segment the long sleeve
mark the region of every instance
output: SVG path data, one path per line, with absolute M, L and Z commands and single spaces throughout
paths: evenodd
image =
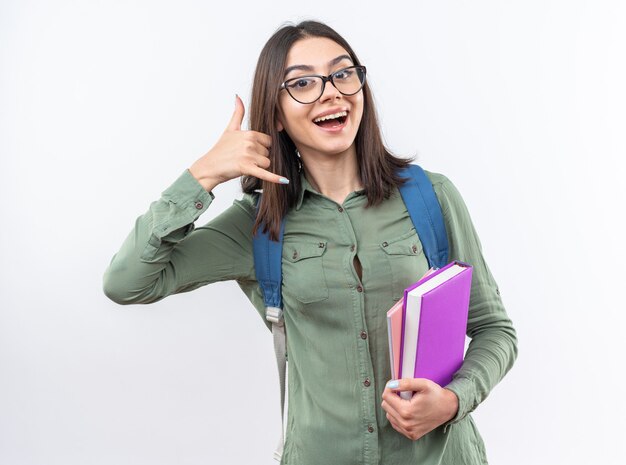
M 155 302 L 171 294 L 190 291 L 208 283 L 232 279 L 254 280 L 254 268 L 252 258 L 252 244 L 250 232 L 254 221 L 252 201 L 248 196 L 234 202 L 232 206 L 202 227 L 195 228 L 194 223 L 202 213 L 208 209 L 214 198 L 213 194 L 206 191 L 186 169 L 176 181 L 163 192 L 161 198 L 151 204 L 148 211 L 137 218 L 135 225 L 106 270 L 103 281 L 104 292 L 110 299 L 120 304 L 134 304 Z
M 444 433 L 450 425 L 459 422 L 482 402 L 493 388 L 512 367 L 517 356 L 517 335 L 503 305 L 498 287 L 483 257 L 481 245 L 464 201 L 455 186 L 444 176 L 431 174 L 437 195 L 441 204 L 449 240 L 449 260 L 459 260 L 473 265 L 473 273 L 467 329 L 467 334 L 471 339 L 462 366 L 446 387 L 456 394 L 459 400 L 459 408 L 455 417 L 445 424 Z

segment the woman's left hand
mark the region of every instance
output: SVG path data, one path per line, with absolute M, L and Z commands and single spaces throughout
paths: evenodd
M 433 381 L 423 378 L 406 378 L 399 380 L 399 385 L 392 389 L 386 387 L 382 395 L 383 401 L 381 406 L 387 413 L 387 418 L 396 430 L 412 440 L 416 440 L 454 417 L 458 410 L 458 399 L 455 393 L 447 389 L 441 387 Z M 416 391 L 410 400 L 402 399 L 395 391 Z

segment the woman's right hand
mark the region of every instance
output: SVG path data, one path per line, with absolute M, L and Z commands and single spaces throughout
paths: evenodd
M 267 171 L 270 165 L 269 154 L 269 149 L 271 145 L 271 136 L 255 131 L 242 131 L 241 126 L 245 111 L 243 103 L 240 98 L 236 95 L 235 110 L 231 120 L 220 138 L 212 148 L 189 168 L 190 172 L 207 191 L 211 191 L 219 184 L 242 175 L 248 175 L 275 183 L 286 184 L 290 182 L 279 175 Z

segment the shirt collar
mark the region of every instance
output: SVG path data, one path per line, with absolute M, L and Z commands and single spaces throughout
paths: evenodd
M 313 193 L 319 195 L 321 195 L 309 182 L 304 174 L 304 169 L 300 173 L 300 182 L 301 188 L 299 194 L 298 192 L 298 197 L 296 205 L 296 210 L 300 210 L 302 205 L 305 194 L 305 192 Z M 355 192 L 359 195 L 363 195 L 365 193 L 365 189 L 360 190 Z
M 318 193 L 311 185 L 306 178 L 304 174 L 304 169 L 300 173 L 300 182 L 301 188 L 299 194 L 298 192 L 298 197 L 296 206 L 296 210 L 300 210 L 306 190 L 313 193 Z

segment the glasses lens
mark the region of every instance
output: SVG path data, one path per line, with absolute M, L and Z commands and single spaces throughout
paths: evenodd
M 284 87 L 293 98 L 297 101 L 305 104 L 315 102 L 322 95 L 324 84 L 324 78 L 317 76 L 302 76 L 285 81 Z M 353 66 L 339 70 L 332 74 L 331 80 L 334 86 L 344 95 L 352 95 L 357 93 L 363 87 L 365 80 L 365 68 L 361 66 Z
M 332 75 L 333 84 L 343 95 L 351 95 L 357 93 L 363 85 L 365 80 L 365 74 L 363 68 L 359 67 L 350 67 L 338 71 Z
M 285 87 L 294 99 L 302 103 L 311 103 L 318 99 L 322 92 L 322 87 L 323 81 L 321 78 L 313 76 L 308 76 L 306 77 L 290 79 L 285 83 Z

